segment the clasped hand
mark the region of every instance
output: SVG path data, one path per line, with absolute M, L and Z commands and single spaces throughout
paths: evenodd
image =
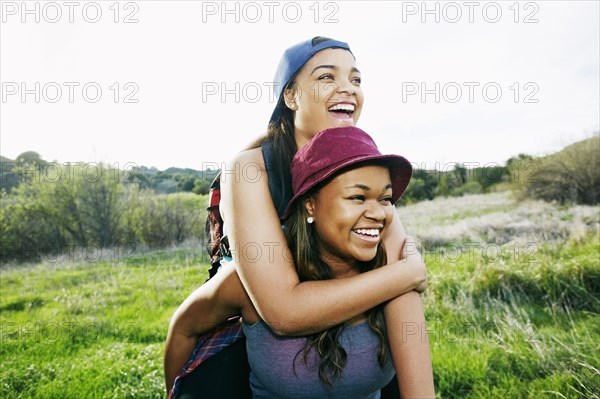
M 418 283 L 414 290 L 422 294 L 427 288 L 427 272 L 425 263 L 421 254 L 418 249 L 417 242 L 410 236 L 406 236 L 401 249 L 401 253 L 400 260 L 406 262 L 410 262 L 411 266 L 416 267 L 419 277 Z

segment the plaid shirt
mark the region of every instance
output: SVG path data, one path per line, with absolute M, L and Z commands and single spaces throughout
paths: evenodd
M 201 364 L 208 359 L 222 350 L 241 339 L 243 335 L 240 317 L 233 317 L 215 330 L 204 334 L 199 338 L 195 348 L 190 358 L 185 366 L 176 378 L 172 389 L 169 394 L 169 399 L 176 398 L 182 381 L 188 375 Z

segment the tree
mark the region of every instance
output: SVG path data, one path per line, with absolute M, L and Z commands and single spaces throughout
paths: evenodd
M 40 199 L 48 196 L 45 191 L 49 188 L 38 185 L 33 185 L 29 183 L 24 183 L 17 187 L 3 200 L 0 209 L 0 244 L 2 256 L 1 262 L 13 260 L 21 261 L 40 260 L 40 255 L 51 253 L 61 253 L 67 244 L 67 239 L 58 225 L 48 218 Z
M 409 204 L 420 201 L 426 199 L 425 182 L 421 179 L 413 177 L 410 181 L 408 186 L 405 192 L 401 198 L 401 204 Z
M 194 184 L 193 193 L 203 195 L 209 194 L 210 184 L 207 180 L 201 179 L 196 179 Z
M 30 182 L 33 180 L 39 180 L 44 173 L 48 163 L 44 160 L 41 157 L 37 152 L 31 151 L 23 152 L 15 159 L 14 172 L 18 180 L 18 185 L 22 182 Z
M 438 196 L 448 196 L 450 193 L 451 187 L 449 186 L 447 173 L 445 173 L 441 175 L 440 179 L 435 191 L 435 195 Z
M 7 158 L 2 157 L 0 161 L 0 196 L 11 192 L 11 190 L 19 185 L 19 176 L 17 166 L 15 162 L 10 160 Z
M 184 177 L 182 176 L 179 180 L 178 185 L 178 189 L 179 191 L 190 192 L 194 189 L 196 179 L 193 177 Z
M 458 181 L 458 186 L 465 184 L 467 181 L 467 176 L 468 172 L 466 167 L 462 164 L 460 163 L 456 163 L 455 166 L 453 173 L 456 177 Z
M 86 164 L 74 166 L 74 171 L 68 178 L 64 178 L 54 182 L 41 182 L 41 186 L 46 186 L 47 195 L 39 198 L 46 215 L 65 230 L 76 245 L 82 246 L 93 245 L 103 247 L 119 244 L 119 233 L 120 221 L 123 211 L 121 200 L 125 187 L 118 177 L 121 173 L 116 173 L 103 164 Z
M 15 160 L 15 162 L 19 164 L 32 165 L 42 165 L 46 163 L 41 157 L 40 154 L 34 151 L 26 151 L 17 156 Z
M 593 205 L 600 203 L 600 136 L 594 137 L 571 145 L 559 152 L 535 161 L 535 169 L 528 181 L 524 182 L 524 193 L 528 196 L 549 201 L 557 201 L 561 203 L 576 203 Z

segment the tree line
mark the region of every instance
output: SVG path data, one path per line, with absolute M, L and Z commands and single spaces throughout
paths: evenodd
M 162 171 L 154 167 L 139 166 L 134 164 L 118 165 L 111 165 L 105 164 L 104 167 L 108 169 L 110 174 L 120 174 L 127 182 L 135 183 L 142 189 L 149 189 L 159 193 L 192 192 L 196 194 L 208 194 L 211 183 L 220 170 L 197 170 L 189 168 L 178 168 L 172 167 Z M 14 161 L 0 156 L 0 162 L 2 166 L 0 173 L 0 188 L 9 193 L 23 181 L 28 181 L 36 177 L 48 180 L 57 179 L 56 168 L 60 169 L 58 173 L 59 177 L 68 178 L 68 173 L 72 173 L 71 168 L 76 164 L 49 162 L 43 159 L 37 152 L 29 151 L 20 154 Z

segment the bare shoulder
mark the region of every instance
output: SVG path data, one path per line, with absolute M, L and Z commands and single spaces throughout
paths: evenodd
M 221 171 L 221 187 L 222 201 L 223 205 L 221 209 L 223 218 L 225 219 L 225 214 L 231 212 L 231 208 L 237 201 L 242 199 L 247 203 L 259 204 L 267 200 L 270 196 L 268 186 L 268 178 L 262 153 L 261 148 L 256 148 L 241 152 L 225 164 Z
M 227 167 L 227 171 L 235 171 L 235 168 L 250 168 L 252 167 L 257 168 L 263 171 L 265 170 L 265 165 L 263 156 L 262 151 L 260 147 L 252 149 L 243 151 L 239 153 L 226 163 Z
M 246 194 L 260 192 L 268 189 L 267 176 L 264 159 L 262 154 L 261 147 L 248 150 L 239 153 L 225 164 L 221 171 L 220 179 L 223 199 L 227 201 L 227 198 L 234 199 L 240 191 Z

